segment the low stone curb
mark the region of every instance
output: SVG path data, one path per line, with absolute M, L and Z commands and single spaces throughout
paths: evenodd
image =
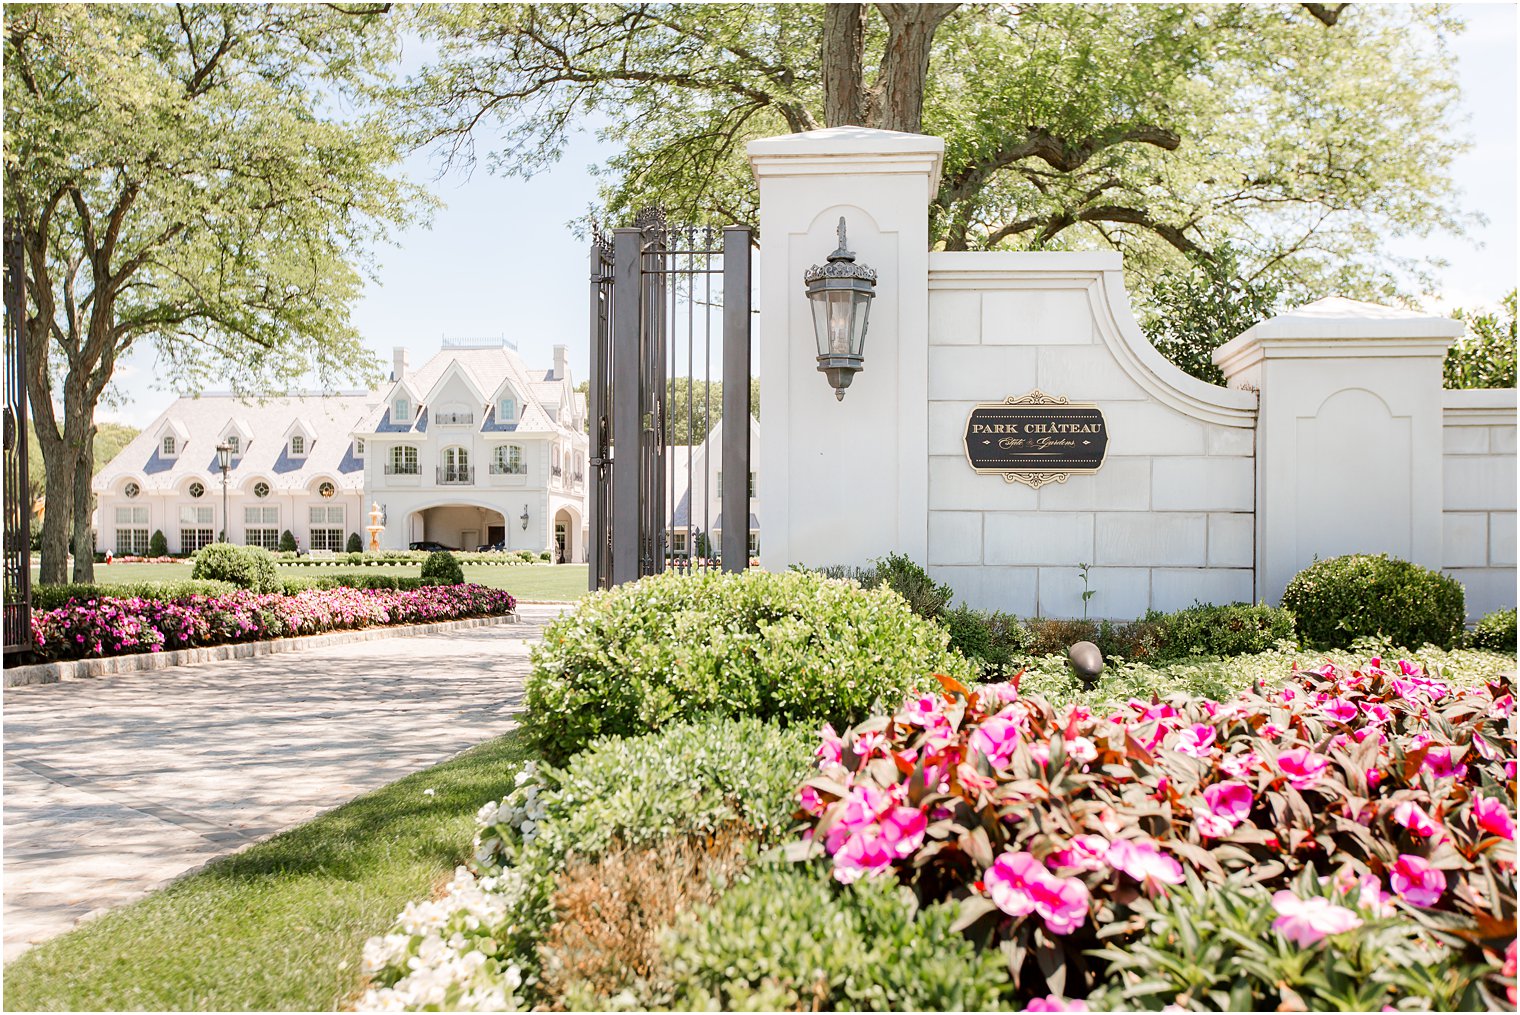
M 126 673 L 164 669 L 175 666 L 253 657 L 371 640 L 442 633 L 477 627 L 519 622 L 516 612 L 510 614 L 422 624 L 377 627 L 312 635 L 199 647 L 155 653 L 139 653 L 100 658 L 61 661 L 5 668 L 3 676 L 4 688 L 39 685 Z

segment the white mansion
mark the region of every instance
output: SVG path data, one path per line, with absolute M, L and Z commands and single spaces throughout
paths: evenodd
M 398 550 L 423 540 L 468 550 L 491 543 L 513 550 L 548 551 L 561 561 L 584 561 L 587 448 L 584 396 L 574 391 L 563 346 L 554 346 L 554 369 L 531 371 L 505 342 L 483 344 L 446 341 L 442 351 L 417 370 L 409 370 L 406 351 L 397 347 L 390 382 L 369 394 L 291 397 L 252 401 L 217 394 L 179 398 L 95 477 L 97 547 L 119 555 L 147 553 L 152 532 L 163 531 L 170 552 L 189 553 L 214 540 L 225 526 L 230 541 L 276 549 L 282 532 L 291 531 L 303 551 L 343 551 L 352 533 L 368 548 L 367 527 L 372 504 L 384 513 L 379 547 Z M 223 442 L 233 449 L 227 482 L 227 519 L 223 519 L 222 477 L 216 449 Z

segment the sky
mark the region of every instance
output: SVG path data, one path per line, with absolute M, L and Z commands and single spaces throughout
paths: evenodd
M 353 320 L 368 347 L 388 371 L 394 346 L 407 346 L 414 367 L 437 352 L 443 338 L 509 338 L 532 370 L 549 368 L 554 344 L 569 345 L 571 372 L 578 381 L 586 376 L 588 361 L 588 249 L 570 226 L 596 198 L 597 184 L 588 169 L 613 152 L 587 132 L 573 136 L 556 167 L 527 180 L 489 175 L 484 168 L 437 177 L 437 165 L 425 152 L 408 159 L 403 171 L 446 203 L 428 228 L 416 227 L 394 235 L 395 244 L 376 249 L 377 275 L 353 310 Z M 1464 209 L 1481 213 L 1488 220 L 1461 238 L 1440 235 L 1388 244 L 1393 255 L 1435 256 L 1449 263 L 1438 275 L 1442 285 L 1427 310 L 1490 305 L 1516 284 L 1517 169 L 1516 150 L 1516 4 L 1457 4 L 1469 27 L 1453 42 L 1465 121 L 1452 126 L 1474 142 L 1452 167 Z M 143 427 L 164 410 L 177 394 L 156 378 L 156 356 L 145 346 L 119 364 L 112 406 L 101 407 L 100 418 Z

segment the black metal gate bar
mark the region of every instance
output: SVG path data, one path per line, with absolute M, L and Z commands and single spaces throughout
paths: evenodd
M 645 214 L 634 228 L 616 229 L 611 247 L 598 235 L 592 249 L 590 417 L 597 475 L 588 516 L 595 550 L 588 580 L 591 588 L 604 588 L 672 567 L 685 571 L 718 566 L 741 571 L 748 563 L 750 231 L 737 226 L 723 231 L 721 246 L 716 229 L 701 227 L 671 228 L 658 213 Z M 710 396 L 699 414 L 694 403 L 700 353 L 705 393 L 711 395 L 715 330 L 721 334 L 724 414 L 735 412 L 719 448 L 709 445 L 714 417 Z M 697 449 L 717 455 L 734 493 L 723 493 L 715 527 L 708 469 L 696 470 Z M 686 496 L 676 497 L 677 476 L 672 466 L 673 424 L 684 410 L 686 420 Z M 671 400 L 682 372 L 688 381 L 685 406 Z M 721 553 L 712 534 L 722 528 L 724 548 L 735 552 Z M 714 329 L 712 315 L 722 307 L 723 327 Z M 678 552 L 673 542 L 679 528 L 686 539 Z M 696 513 L 697 493 L 703 494 L 701 518 Z
M 5 401 L 3 423 L 3 642 L 4 653 L 31 650 L 30 502 L 28 484 L 26 349 L 21 329 L 25 311 L 23 250 L 9 220 L 5 221 L 3 283 L 5 376 Z
M 730 481 L 722 494 L 721 514 L 723 570 L 731 572 L 743 570 L 748 566 L 749 554 L 748 536 L 750 507 L 749 474 L 752 470 L 749 419 L 752 409 L 750 401 L 751 234 L 749 228 L 732 226 L 723 230 L 723 418 L 730 422 L 724 427 L 722 453 L 724 464 L 741 463 L 740 483 Z

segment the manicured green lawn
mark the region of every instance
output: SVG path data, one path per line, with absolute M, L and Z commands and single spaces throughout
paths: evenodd
M 168 888 L 34 948 L 4 967 L 4 997 L 6 1010 L 332 1010 L 359 989 L 361 948 L 368 937 L 386 931 L 407 902 L 428 897 L 468 858 L 476 809 L 510 791 L 516 766 L 528 755 L 514 732 L 371 793 L 262 844 L 216 862 Z
M 463 564 L 466 581 L 509 591 L 521 601 L 573 601 L 587 594 L 587 566 L 583 564 L 500 566 Z M 190 562 L 167 563 L 96 564 L 95 581 L 103 585 L 153 581 L 171 581 L 191 578 Z M 280 566 L 280 573 L 285 576 L 314 577 L 341 573 L 347 568 Z M 420 565 L 389 566 L 353 568 L 355 572 L 373 574 L 420 575 Z

